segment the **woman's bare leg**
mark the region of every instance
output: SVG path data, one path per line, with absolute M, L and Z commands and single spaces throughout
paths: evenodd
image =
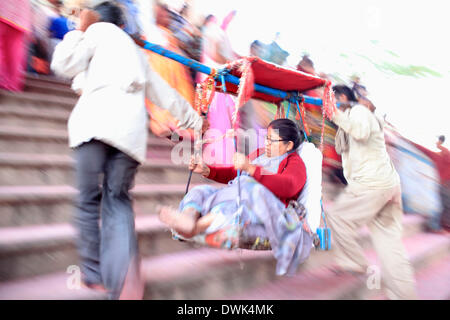
M 200 213 L 193 208 L 188 208 L 179 213 L 179 211 L 169 207 L 162 207 L 159 214 L 160 220 L 166 224 L 173 229 L 182 236 L 186 238 L 190 238 L 198 234 L 203 232 L 210 226 L 214 219 L 214 214 L 209 213 L 199 219 L 198 218 Z
M 160 220 L 178 233 L 184 237 L 191 237 L 195 235 L 195 231 L 197 223 L 200 213 L 191 207 L 187 208 L 181 212 L 171 207 L 164 206 L 160 209 L 159 216 Z

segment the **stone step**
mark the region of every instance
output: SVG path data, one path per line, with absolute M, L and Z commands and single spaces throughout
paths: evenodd
M 48 81 L 44 81 L 39 79 L 35 79 L 27 78 L 25 84 L 24 92 L 39 93 L 46 94 L 54 96 L 60 96 L 65 97 L 78 98 L 78 96 L 71 88 L 71 86 L 64 83 L 60 83 Z
M 73 158 L 69 156 L 59 155 L 0 153 L 0 186 L 41 185 L 68 185 L 75 186 L 75 177 L 74 170 L 75 162 Z M 138 184 L 147 184 L 156 183 L 160 184 L 169 183 L 173 183 L 178 184 L 187 183 L 189 172 L 187 165 L 176 165 L 169 160 L 153 159 L 148 161 L 139 167 L 135 183 Z M 194 183 L 206 182 L 207 180 L 197 174 L 193 174 L 191 182 Z
M 269 300 L 303 300 L 305 299 L 312 300 L 358 299 L 379 296 L 382 291 L 377 289 L 369 290 L 365 278 L 364 281 L 350 275 L 345 275 L 337 276 L 326 267 L 332 264 L 332 260 L 329 260 L 327 264 L 317 268 L 303 269 L 295 276 L 289 279 L 285 278 L 280 279 L 259 287 L 250 289 L 243 292 L 225 297 L 225 299 L 232 300 L 258 300 L 262 299 Z M 450 237 L 441 235 L 421 233 L 403 240 L 404 245 L 410 260 L 415 270 L 416 278 L 422 275 L 421 271 L 437 262 L 438 261 L 447 257 L 450 251 Z M 366 250 L 366 256 L 371 264 L 379 266 L 379 262 L 373 249 Z M 440 281 L 448 281 L 448 272 L 442 274 L 446 276 Z M 427 281 L 427 278 L 423 277 L 418 281 Z M 423 288 L 423 284 L 419 288 Z
M 23 127 L 5 126 L 0 126 L 0 150 L 5 153 L 18 153 L 57 154 L 70 155 L 72 152 L 68 145 L 68 134 L 66 130 L 44 129 L 40 128 L 31 130 Z M 148 147 L 148 158 L 152 158 L 161 159 L 161 158 L 170 159 L 171 153 L 173 148 L 178 143 L 165 138 L 158 138 L 153 135 L 149 135 L 147 143 Z M 179 142 L 186 145 L 188 150 L 191 145 L 190 141 Z
M 59 224 L 57 225 L 43 225 L 0 229 L 0 282 L 3 281 L 35 276 L 66 270 L 70 265 L 77 265 L 78 259 L 76 248 L 76 230 L 72 224 Z M 144 257 L 154 256 L 195 248 L 193 243 L 172 240 L 170 230 L 158 220 L 157 215 L 138 215 L 135 221 L 138 236 L 140 253 Z
M 26 73 L 25 78 L 26 82 L 31 81 L 39 83 L 44 85 L 55 86 L 66 88 L 70 88 L 72 83 L 70 79 L 58 77 L 53 75 L 43 75 L 32 73 Z
M 145 299 L 183 299 L 187 296 L 192 299 L 199 297 L 206 299 L 217 294 L 217 290 L 221 290 L 223 286 L 238 289 L 243 288 L 248 284 L 254 282 L 258 283 L 261 279 L 274 278 L 274 266 L 266 267 L 267 264 L 260 265 L 261 260 L 272 260 L 271 252 L 261 251 L 246 251 L 241 254 L 237 252 L 206 248 L 193 250 L 188 250 L 143 260 L 141 266 L 143 277 L 146 281 Z M 48 275 L 0 283 L 0 300 L 12 300 L 19 299 L 23 300 L 76 299 L 105 299 L 107 296 L 81 288 L 69 288 L 67 283 L 72 274 L 62 272 Z
M 227 300 L 264 299 L 282 300 L 287 299 L 338 299 L 359 286 L 357 281 L 352 277 L 341 276 L 337 277 L 324 267 L 310 270 L 303 268 L 294 277 L 282 278 L 275 276 L 275 262 L 271 253 L 267 251 L 230 251 L 204 248 L 193 250 L 187 250 L 145 259 L 142 262 L 142 273 L 146 283 L 145 299 L 223 299 Z M 70 274 L 62 272 L 44 276 L 0 283 L 0 299 L 95 299 L 106 297 L 84 290 L 76 290 L 68 288 L 67 284 Z M 431 256 L 438 255 L 448 251 L 450 247 L 450 238 L 441 236 L 420 234 L 404 240 L 405 245 L 414 265 L 425 267 L 423 261 L 432 261 Z M 37 290 L 38 282 L 46 289 Z M 425 242 L 425 244 L 417 246 L 418 242 Z M 308 259 L 314 259 L 315 253 Z
M 51 95 L 43 93 L 29 92 L 19 92 L 21 93 L 7 91 L 5 90 L 0 90 L 0 108 L 3 106 L 7 106 L 14 107 L 18 106 L 29 107 L 38 107 L 44 110 L 56 111 L 61 110 L 71 111 L 77 102 L 78 98 L 71 96 L 67 97 Z
M 418 295 L 420 300 L 450 300 L 450 254 L 445 257 L 437 261 L 426 268 L 423 269 L 416 272 L 416 283 Z M 379 294 L 377 295 L 373 295 L 373 300 L 388 300 L 384 294 Z
M 445 258 L 433 264 L 429 267 L 422 270 L 416 273 L 417 281 L 417 288 L 420 299 L 425 300 L 450 300 L 450 255 L 447 255 Z
M 32 130 L 39 129 L 50 129 L 67 130 L 67 122 L 70 114 L 70 110 L 61 109 L 57 110 L 53 109 L 43 109 L 42 107 L 30 106 L 0 105 L 0 126 L 10 126 L 27 128 Z
M 143 277 L 146 281 L 146 288 L 145 299 L 205 299 L 213 296 L 225 288 L 238 290 L 246 287 L 245 286 L 269 277 L 274 279 L 274 266 L 270 264 L 259 264 L 262 260 L 272 261 L 272 256 L 270 252 L 258 251 L 246 251 L 241 254 L 237 252 L 207 248 L 187 250 L 176 253 L 168 254 L 142 260 L 141 268 Z M 71 274 L 65 273 L 59 273 L 50 275 L 3 283 L 0 283 L 0 299 L 92 299 L 107 298 L 103 295 L 93 294 L 83 289 L 79 290 L 69 289 L 66 284 Z M 46 290 L 37 290 L 36 283 L 51 284 L 51 288 L 45 284 Z
M 61 273 L 57 274 L 54 274 L 15 281 L 3 284 L 0 283 L 0 300 L 102 300 L 106 299 L 105 295 L 101 293 L 81 287 L 78 289 L 69 289 L 67 284 L 70 274 L 66 273 Z
M 402 237 L 405 238 L 411 237 L 419 233 L 423 232 L 425 226 L 427 221 L 427 218 L 423 216 L 415 214 L 408 214 L 403 216 L 403 230 Z M 314 250 L 314 259 L 308 259 L 300 268 L 308 270 L 318 268 L 330 262 L 333 258 L 333 233 L 331 236 L 331 251 L 326 251 Z M 372 248 L 372 242 L 369 230 L 367 227 L 363 227 L 359 232 L 359 242 L 363 249 L 368 249 Z M 323 228 L 323 221 L 321 221 L 321 225 Z
M 9 227 L 42 224 L 51 224 L 66 223 L 72 220 L 74 209 L 74 201 L 78 192 L 75 188 L 68 186 L 4 186 L 0 188 L 0 227 Z M 151 185 L 136 185 L 131 192 L 134 199 L 134 211 L 138 214 L 152 214 L 158 205 L 170 205 L 178 207 L 179 203 L 185 194 L 186 184 L 153 184 Z M 190 189 L 196 185 L 191 184 Z
M 75 230 L 69 225 L 60 224 L 52 226 L 36 226 L 9 228 L 0 228 L 0 281 L 4 281 L 65 270 L 68 266 L 77 264 L 77 255 L 75 247 Z M 136 228 L 141 237 L 141 245 L 140 252 L 143 257 L 147 257 L 179 250 L 181 248 L 200 246 L 191 243 L 183 247 L 178 241 L 172 240 L 170 233 L 157 219 L 154 215 L 143 216 L 139 214 L 136 219 Z M 404 237 L 408 237 L 417 233 L 423 223 L 423 219 L 419 219 L 415 216 L 407 217 L 404 221 L 405 229 Z M 325 258 L 330 258 L 321 252 L 315 252 L 314 258 L 309 260 L 306 268 L 313 268 L 323 263 Z M 369 247 L 370 242 L 368 233 L 362 230 L 360 241 L 364 246 Z

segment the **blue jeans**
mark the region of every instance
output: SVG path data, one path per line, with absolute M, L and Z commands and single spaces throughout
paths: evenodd
M 77 186 L 79 193 L 76 203 L 75 223 L 78 233 L 77 244 L 84 281 L 89 284 L 103 284 L 108 291 L 110 299 L 116 299 L 120 296 L 127 272 L 137 272 L 136 268 L 138 257 L 138 251 L 137 238 L 135 233 L 134 216 L 131 197 L 129 191 L 132 187 L 139 163 L 121 151 L 98 140 L 92 140 L 75 148 Z

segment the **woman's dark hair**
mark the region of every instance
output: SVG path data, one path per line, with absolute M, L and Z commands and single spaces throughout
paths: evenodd
M 119 27 L 123 25 L 124 25 L 124 20 L 122 10 L 116 5 L 110 2 L 104 2 L 100 4 L 96 6 L 95 6 L 93 10 L 97 12 L 99 14 L 100 18 L 99 22 L 106 22 L 114 24 Z
M 445 141 L 445 136 L 444 135 L 440 135 L 438 138 L 441 143 L 444 143 Z
M 294 144 L 293 150 L 296 150 L 304 140 L 304 136 L 302 131 L 298 127 L 296 123 L 289 119 L 276 119 L 271 122 L 268 127 L 274 129 L 272 130 L 277 130 L 280 137 L 286 144 L 291 140 Z

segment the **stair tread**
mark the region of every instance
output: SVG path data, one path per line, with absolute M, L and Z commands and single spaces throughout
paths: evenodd
M 189 250 L 142 259 L 142 274 L 148 285 L 165 284 L 193 277 L 206 277 L 208 272 L 212 272 L 216 267 L 225 268 L 229 266 L 236 266 L 239 262 L 273 260 L 271 251 L 253 251 L 243 250 L 242 254 L 237 251 L 231 251 L 209 248 L 203 248 Z M 293 277 L 285 278 L 271 282 L 268 284 L 231 297 L 226 299 L 271 299 L 275 300 L 284 299 L 326 299 L 342 290 L 349 290 L 357 284 L 357 280 L 350 276 L 337 277 L 324 266 L 313 270 L 303 270 Z M 56 299 L 77 299 L 76 294 L 67 289 L 65 284 L 69 275 L 61 272 L 48 275 L 0 283 L 0 299 Z M 415 259 L 438 247 L 450 245 L 450 237 L 446 236 L 430 234 L 418 234 L 404 240 L 405 247 L 413 263 Z M 46 283 L 46 290 L 33 291 L 37 283 Z M 368 252 L 369 261 L 375 261 L 372 253 Z M 82 298 L 93 298 L 87 295 Z
M 70 87 L 72 82 L 70 79 L 58 77 L 51 75 L 45 75 L 30 73 L 26 73 L 25 75 L 25 79 L 27 80 L 31 80 L 45 82 L 49 82 L 54 83 L 60 85 L 64 85 L 68 87 Z
M 417 283 L 417 289 L 419 294 L 419 298 L 425 300 L 437 300 L 450 299 L 450 255 L 447 255 L 445 258 L 418 272 L 416 274 L 418 280 Z
M 66 97 L 50 95 L 45 93 L 27 92 L 13 92 L 1 89 L 0 90 L 0 96 L 9 97 L 32 101 L 33 102 L 47 102 L 63 106 L 65 108 L 69 108 L 75 106 L 75 105 L 79 97 Z
M 34 166 L 34 167 L 51 165 L 52 166 L 68 166 L 72 167 L 75 163 L 75 160 L 69 155 L 45 154 L 7 153 L 0 153 L 0 165 Z M 183 168 L 188 170 L 186 165 L 181 165 L 173 163 L 170 159 L 165 160 L 159 159 L 148 159 L 145 163 L 142 164 L 142 167 L 147 168 L 167 168 Z
M 46 79 L 38 79 L 28 78 L 30 79 L 26 79 L 25 86 L 25 92 L 29 92 L 29 89 L 34 88 L 44 89 L 46 90 L 53 91 L 57 91 L 63 93 L 67 93 L 67 94 L 72 96 L 77 97 L 77 94 L 72 90 L 70 82 L 58 82 L 50 80 L 50 81 Z M 53 81 L 54 85 L 50 85 Z
M 237 263 L 239 260 L 243 262 L 260 258 L 271 258 L 271 252 L 253 251 L 244 252 L 241 257 L 237 252 L 207 248 L 188 250 L 177 253 L 163 255 L 142 260 L 141 268 L 143 277 L 147 284 L 164 282 L 169 279 L 181 279 L 187 275 L 191 275 L 204 276 L 204 272 L 218 266 L 224 266 Z M 1 283 L 0 284 L 0 300 L 6 299 L 92 299 L 103 296 L 99 294 L 94 294 L 84 289 L 76 290 L 71 290 L 67 288 L 66 283 L 70 275 L 64 272 Z
M 44 243 L 59 241 L 68 241 L 73 242 L 76 235 L 76 230 L 73 225 L 67 223 L 63 224 L 43 225 L 37 225 L 14 227 L 8 227 L 0 228 L 0 251 L 19 245 L 22 248 L 28 246 L 35 246 Z M 136 216 L 135 223 L 137 233 L 154 232 L 167 232 L 169 238 L 170 234 L 168 228 L 160 221 L 156 214 Z
M 77 194 L 76 188 L 66 185 L 45 186 L 41 186 L 0 186 L 0 200 L 10 200 L 15 198 L 13 197 L 21 197 L 22 199 L 40 197 L 48 197 L 55 198 L 59 196 L 73 196 Z M 186 184 L 140 184 L 142 185 L 137 185 L 132 189 L 132 193 L 136 195 L 143 194 L 161 194 L 159 193 L 178 194 L 186 190 Z M 195 185 L 190 186 L 194 187 Z
M 7 283 L 0 283 L 0 300 L 73 300 L 80 299 L 85 300 L 104 299 L 106 298 L 105 294 L 90 290 L 82 287 L 78 289 L 69 289 L 67 284 L 70 274 L 66 273 L 59 273 L 36 277 L 29 279 L 22 279 Z
M 37 110 L 29 107 L 25 107 L 2 105 L 0 108 L 0 114 L 11 114 L 23 117 L 36 119 L 34 118 L 53 120 L 62 122 L 66 124 L 68 119 L 70 115 L 70 111 L 66 110 L 50 110 L 44 113 L 40 110 Z
M 0 251 L 4 248 L 16 245 L 21 245 L 22 247 L 27 244 L 35 245 L 40 241 L 48 242 L 55 241 L 72 241 L 76 235 L 74 226 L 68 223 L 64 223 L 60 224 L 32 225 L 27 226 L 9 227 L 4 227 L 0 228 Z M 168 228 L 160 221 L 156 214 L 141 214 L 136 216 L 135 221 L 136 229 L 138 233 L 143 232 L 155 232 L 168 231 Z M 417 217 L 411 216 L 410 217 L 406 216 L 403 223 L 407 225 L 419 224 L 423 223 L 423 219 L 417 219 Z M 362 237 L 368 236 L 363 230 L 359 235 Z
M 10 126 L 0 125 L 0 135 L 9 136 L 33 137 L 52 138 L 68 140 L 68 134 L 67 130 L 42 128 L 30 130 L 29 128 L 25 128 L 21 126 Z M 148 139 L 148 144 L 155 145 L 173 146 L 176 142 L 170 140 L 166 138 L 160 138 L 153 135 L 149 135 Z
M 251 290 L 234 295 L 228 298 L 233 300 L 252 299 L 284 300 L 285 299 L 297 300 L 306 299 L 334 299 L 337 293 L 352 289 L 360 284 L 360 280 L 350 275 L 337 276 L 325 266 L 312 270 L 300 272 L 293 277 L 281 279 Z M 403 240 L 407 254 L 412 264 L 414 265 L 414 261 L 434 248 L 446 245 L 450 246 L 450 237 L 446 236 L 424 233 L 420 233 Z M 374 249 L 370 249 L 365 252 L 369 262 L 373 264 L 378 263 Z

